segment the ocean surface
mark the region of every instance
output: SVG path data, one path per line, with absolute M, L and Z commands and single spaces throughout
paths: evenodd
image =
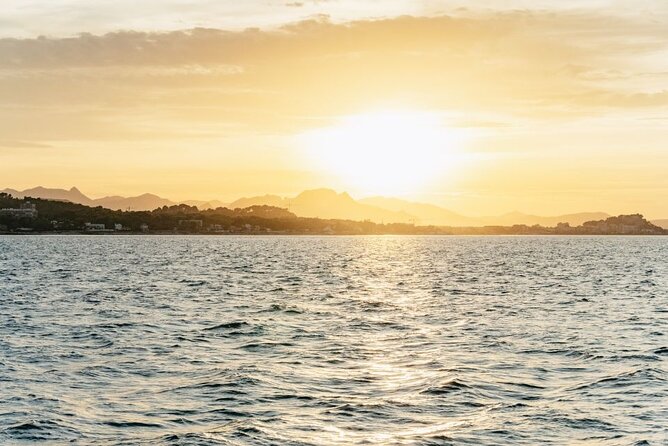
M 394 237 L 0 236 L 0 444 L 177 445 L 668 445 L 668 237 Z

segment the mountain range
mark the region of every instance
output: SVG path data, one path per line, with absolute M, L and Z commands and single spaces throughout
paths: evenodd
M 301 217 L 307 217 L 331 219 L 343 219 L 361 221 L 368 220 L 376 222 L 395 223 L 409 223 L 415 217 L 401 210 L 391 210 L 354 200 L 347 192 L 339 193 L 329 189 L 316 189 L 303 192 L 292 198 L 286 198 L 273 195 L 269 195 L 247 198 L 242 198 L 231 203 L 230 208 L 242 208 L 254 205 L 269 205 L 284 208 Z
M 169 206 L 178 204 L 170 200 L 148 193 L 133 197 L 109 196 L 97 199 L 92 199 L 85 195 L 78 189 L 75 186 L 68 190 L 64 189 L 57 189 L 45 188 L 41 186 L 21 191 L 10 189 L 5 189 L 0 192 L 8 193 L 17 198 L 29 197 L 56 200 L 65 201 L 94 207 L 99 206 L 115 210 L 152 210 L 166 205 Z
M 66 201 L 91 206 L 100 206 L 115 210 L 126 210 L 145 211 L 178 204 L 197 206 L 200 210 L 222 207 L 233 209 L 249 207 L 255 205 L 268 205 L 286 209 L 301 217 L 354 220 L 359 221 L 368 220 L 381 223 L 413 223 L 417 225 L 456 226 L 509 226 L 521 224 L 552 227 L 560 223 L 568 223 L 573 226 L 578 226 L 587 221 L 606 219 L 611 215 L 601 212 L 593 212 L 569 214 L 556 216 L 540 216 L 514 212 L 496 216 L 475 217 L 465 216 L 435 205 L 385 197 L 373 197 L 356 200 L 347 193 L 338 193 L 330 189 L 317 189 L 305 191 L 293 197 L 283 197 L 276 195 L 267 195 L 241 198 L 228 204 L 216 200 L 208 201 L 193 200 L 177 202 L 148 193 L 133 197 L 111 196 L 95 199 L 90 198 L 74 187 L 68 190 L 38 187 L 21 191 L 12 189 L 0 190 L 18 198 L 29 197 Z M 668 219 L 653 221 L 657 225 L 668 229 Z

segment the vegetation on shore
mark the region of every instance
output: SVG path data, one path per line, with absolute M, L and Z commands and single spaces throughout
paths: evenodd
M 253 206 L 245 208 L 229 209 L 220 207 L 215 209 L 201 210 L 194 206 L 183 205 L 166 206 L 150 211 L 119 211 L 61 201 L 28 198 L 19 199 L 0 192 L 0 209 L 17 209 L 29 202 L 36 206 L 37 217 L 17 216 L 8 211 L 0 213 L 0 231 L 12 233 L 31 232 L 110 232 L 195 233 L 310 234 L 379 234 L 484 235 L 522 235 L 591 234 L 668 235 L 668 231 L 650 223 L 639 214 L 614 217 L 604 220 L 588 222 L 575 228 L 563 223 L 552 228 L 526 225 L 470 227 L 420 226 L 402 223 L 379 224 L 368 221 L 357 221 L 298 217 L 285 209 L 269 206 Z M 86 229 L 87 222 L 98 226 Z

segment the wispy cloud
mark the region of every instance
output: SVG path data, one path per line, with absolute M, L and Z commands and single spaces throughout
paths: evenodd
M 471 114 L 481 110 L 533 117 L 597 114 L 609 109 L 668 106 L 668 93 L 657 83 L 655 90 L 646 91 L 650 73 L 663 73 L 668 47 L 668 27 L 651 19 L 622 18 L 590 13 L 542 13 L 521 11 L 467 16 L 404 17 L 337 24 L 323 18 L 298 22 L 273 30 L 230 31 L 215 29 L 198 29 L 160 33 L 132 31 L 67 38 L 0 39 L 0 129 L 9 139 L 22 140 L 57 136 L 60 127 L 64 137 L 72 139 L 74 127 L 85 127 L 80 136 L 94 137 L 97 128 L 101 137 L 132 137 L 144 131 L 126 117 L 141 114 L 173 128 L 173 121 L 224 121 L 248 128 L 288 131 L 301 124 L 297 117 L 348 113 L 364 107 L 398 103 L 419 107 L 458 110 Z

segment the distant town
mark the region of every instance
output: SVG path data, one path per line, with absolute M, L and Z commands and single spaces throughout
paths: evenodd
M 0 233 L 11 234 L 55 233 L 70 234 L 258 234 L 369 235 L 373 234 L 438 235 L 668 235 L 668 231 L 649 222 L 640 214 L 618 216 L 596 221 L 589 221 L 575 227 L 567 223 L 560 223 L 553 227 L 533 225 L 463 227 L 445 226 L 422 226 L 404 223 L 376 223 L 369 221 L 358 221 L 299 217 L 285 209 L 273 206 L 261 205 L 232 209 L 221 207 L 203 210 L 184 204 L 160 207 L 152 211 L 123 211 L 83 205 L 69 202 L 26 197 L 16 198 L 6 193 L 0 193 Z

